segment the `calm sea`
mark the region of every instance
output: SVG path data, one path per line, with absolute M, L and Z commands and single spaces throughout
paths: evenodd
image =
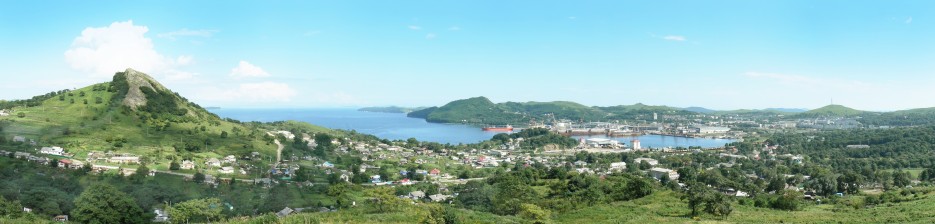
M 255 121 L 266 122 L 286 120 L 297 120 L 334 129 L 355 130 L 362 133 L 371 134 L 381 138 L 397 140 L 404 140 L 410 138 L 415 138 L 421 141 L 427 141 L 456 144 L 461 143 L 474 143 L 490 139 L 496 132 L 484 132 L 479 127 L 467 125 L 430 123 L 422 119 L 410 118 L 400 113 L 382 113 L 357 111 L 356 109 L 218 109 L 211 111 L 222 117 L 236 119 L 242 121 Z M 706 139 L 677 137 L 653 135 L 644 135 L 646 136 L 614 138 L 622 143 L 629 144 L 631 139 L 639 139 L 642 146 L 655 148 L 700 146 L 705 148 L 722 146 L 733 141 L 722 139 Z M 574 138 L 589 138 L 586 136 L 574 136 Z

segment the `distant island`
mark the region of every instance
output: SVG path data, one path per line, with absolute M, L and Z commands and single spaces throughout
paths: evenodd
M 411 112 L 425 109 L 427 107 L 403 107 L 393 106 L 390 106 L 386 107 L 366 107 L 358 109 L 358 111 L 372 112 L 389 113 L 409 113 Z

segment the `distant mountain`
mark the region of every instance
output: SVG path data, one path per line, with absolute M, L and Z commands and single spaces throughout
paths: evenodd
M 408 107 L 388 106 L 390 107 L 366 107 L 358 109 L 358 111 L 374 112 L 387 113 L 409 113 L 413 111 L 421 110 L 426 108 L 428 107 L 416 107 L 412 108 Z
M 767 108 L 762 110 L 768 111 L 772 111 L 790 113 L 800 113 L 808 111 L 808 109 L 798 108 Z
M 708 114 L 718 112 L 717 110 L 714 110 L 701 107 L 688 107 L 684 108 L 681 108 L 684 110 L 693 112 L 702 113 Z
M 605 107 L 590 107 L 578 103 L 565 101 L 541 102 L 514 102 L 494 103 L 484 97 L 471 98 L 453 101 L 441 107 L 433 107 L 409 113 L 409 117 L 423 118 L 430 122 L 449 123 L 469 123 L 498 125 L 511 124 L 524 124 L 534 120 L 541 121 L 556 119 L 565 119 L 579 121 L 642 120 L 653 120 L 653 115 L 692 114 L 698 113 L 677 108 L 665 106 L 652 106 L 643 104 L 625 105 Z
M 806 117 L 825 116 L 840 116 L 844 117 L 851 116 L 857 116 L 863 114 L 867 112 L 854 109 L 840 105 L 836 105 L 832 104 L 819 108 L 800 113 L 798 115 Z

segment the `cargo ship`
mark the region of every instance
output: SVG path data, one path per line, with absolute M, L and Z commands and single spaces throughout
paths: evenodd
M 484 127 L 481 129 L 484 131 L 494 131 L 509 132 L 513 131 L 513 127 L 509 125 L 501 127 L 492 126 Z

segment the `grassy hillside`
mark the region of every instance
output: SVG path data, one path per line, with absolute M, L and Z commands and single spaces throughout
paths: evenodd
M 857 116 L 866 113 L 866 112 L 854 109 L 840 105 L 836 105 L 832 104 L 833 105 L 828 105 L 823 107 L 811 110 L 798 114 L 800 116 L 807 117 L 830 116 Z
M 19 135 L 36 141 L 39 146 L 62 146 L 77 159 L 85 160 L 91 151 L 128 153 L 139 156 L 151 168 L 166 170 L 170 162 L 193 158 L 199 164 L 209 158 L 220 158 L 227 155 L 241 156 L 256 152 L 266 155 L 274 155 L 276 148 L 265 136 L 267 126 L 256 123 L 244 123 L 222 119 L 164 87 L 145 74 L 129 69 L 124 72 L 117 73 L 111 81 L 61 93 L 31 106 L 19 106 L 11 108 L 15 114 L 23 113 L 24 117 L 8 116 L 0 118 L 1 135 L 5 140 Z M 309 130 L 322 131 L 327 129 L 305 124 Z

